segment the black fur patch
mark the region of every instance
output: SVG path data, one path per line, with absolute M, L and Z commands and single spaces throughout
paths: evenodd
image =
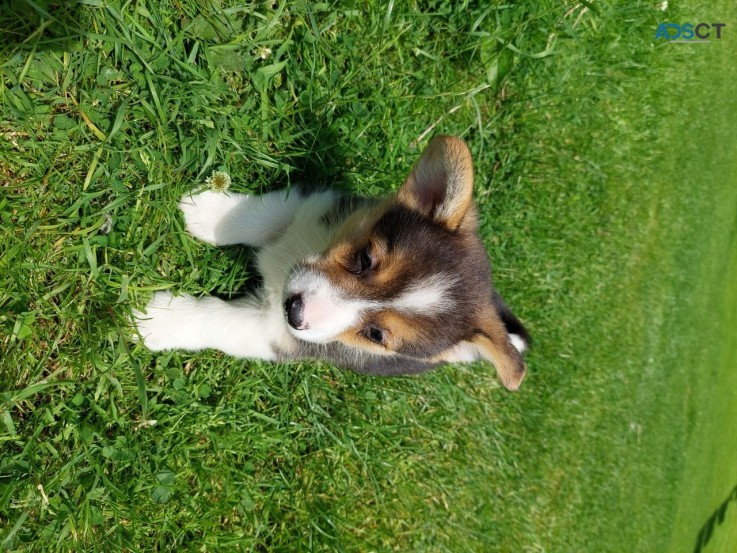
M 393 376 L 417 374 L 431 370 L 441 364 L 399 355 L 379 355 L 355 348 L 346 346 L 338 342 L 333 342 L 326 344 L 317 344 L 295 339 L 295 350 L 287 352 L 277 347 L 273 347 L 278 360 L 282 362 L 306 359 L 327 361 L 337 366 L 348 368 L 358 373 L 385 376 Z
M 358 196 L 342 195 L 335 203 L 321 218 L 321 223 L 329 228 L 337 226 L 345 220 L 349 216 L 358 209 L 377 202 L 374 200 Z
M 493 296 L 493 303 L 509 334 L 516 334 L 523 340 L 528 348 L 531 344 L 531 336 L 520 320 L 516 317 L 504 302 L 500 295 L 494 289 Z

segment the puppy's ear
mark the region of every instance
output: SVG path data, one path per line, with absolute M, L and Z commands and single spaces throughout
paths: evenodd
M 526 374 L 526 364 L 519 349 L 515 347 L 504 323 L 499 317 L 492 315 L 487 318 L 479 332 L 470 340 L 476 347 L 481 357 L 491 362 L 495 367 L 499 377 L 506 388 L 515 392 L 521 384 Z
M 472 338 L 462 341 L 433 357 L 430 361 L 436 363 L 459 363 L 472 362 L 481 359 L 491 362 L 495 367 L 500 378 L 505 387 L 511 391 L 516 391 L 519 387 L 526 374 L 526 365 L 522 356 L 529 343 L 529 335 L 522 325 L 517 321 L 524 334 L 510 333 L 505 321 L 491 313 L 490 318 L 482 323 Z
M 459 138 L 448 136 L 437 136 L 432 139 L 398 193 L 398 198 L 400 202 L 455 231 L 461 224 L 472 203 L 473 172 L 471 155 L 465 143 Z

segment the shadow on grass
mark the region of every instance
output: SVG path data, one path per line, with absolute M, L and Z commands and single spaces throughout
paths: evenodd
M 717 524 L 721 525 L 724 521 L 726 513 L 730 503 L 734 501 L 737 503 L 737 484 L 729 495 L 707 520 L 702 527 L 697 537 L 694 553 L 700 553 L 704 547 L 708 544 L 712 537 Z
M 0 3 L 0 59 L 9 57 L 18 51 L 64 51 L 69 49 L 73 40 L 77 39 L 81 28 L 79 3 L 62 0 L 57 1 L 39 0 L 32 2 L 26 0 L 12 0 Z
M 294 155 L 292 159 L 293 170 L 276 183 L 272 190 L 278 190 L 290 187 L 298 187 L 304 191 L 311 192 L 327 189 L 334 189 L 346 193 L 350 192 L 345 176 L 346 161 L 345 152 L 339 133 L 312 111 L 305 111 L 297 114 L 298 120 L 295 125 L 303 131 L 303 135 L 294 146 Z M 261 275 L 255 274 L 236 290 L 215 290 L 209 293 L 223 300 L 236 299 L 253 293 L 262 283 Z M 229 257 L 232 264 L 248 265 L 252 262 L 254 248 L 243 246 L 231 246 L 223 248 L 223 252 Z
M 348 188 L 345 179 L 346 158 L 344 144 L 339 132 L 314 112 L 306 110 L 297 114 L 296 126 L 304 131 L 304 135 L 296 144 L 300 156 L 294 160 L 295 171 L 290 176 L 290 181 L 306 189 L 314 189 L 331 188 L 346 192 Z

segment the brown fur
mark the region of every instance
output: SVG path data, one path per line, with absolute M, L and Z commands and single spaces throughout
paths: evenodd
M 470 152 L 463 141 L 457 138 L 441 136 L 433 139 L 394 198 L 365 209 L 359 209 L 345 220 L 338 230 L 333 245 L 308 266 L 326 276 L 334 286 L 342 290 L 345 297 L 377 302 L 390 302 L 415 284 L 435 275 L 446 277 L 452 308 L 442 312 L 421 314 L 388 308 L 369 309 L 355 326 L 344 331 L 337 339 L 346 346 L 358 348 L 380 355 L 400 354 L 430 363 L 443 359 L 443 354 L 463 343 L 476 348 L 481 356 L 494 364 L 504 385 L 511 390 L 517 389 L 525 375 L 526 367 L 522 356 L 511 343 L 504 315 L 517 321 L 492 288 L 490 267 L 485 249 L 476 232 L 477 216 L 472 200 L 473 172 Z M 361 252 L 368 244 L 374 267 L 360 275 L 355 268 Z M 367 325 L 382 328 L 385 338 L 382 346 L 373 342 L 365 336 Z

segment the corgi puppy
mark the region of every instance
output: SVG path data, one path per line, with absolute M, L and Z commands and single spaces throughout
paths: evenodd
M 257 196 L 209 191 L 184 197 L 180 204 L 188 231 L 195 237 L 215 246 L 241 244 L 259 248 L 256 262 L 264 283 L 254 295 L 230 301 L 158 291 L 143 312 L 135 311 L 133 317 L 143 344 L 152 351 L 177 349 L 194 351 L 212 348 L 237 357 L 279 361 L 320 359 L 363 373 L 378 375 L 403 375 L 423 372 L 445 363 L 491 361 L 506 389 L 517 390 L 527 370 L 522 355 L 531 342 L 527 331 L 492 286 L 492 275 L 487 253 L 477 233 L 477 213 L 472 200 L 473 174 L 471 155 L 462 139 L 439 135 L 432 140 L 397 193 L 389 198 L 371 199 L 346 196 L 331 190 L 312 193 L 293 188 Z

